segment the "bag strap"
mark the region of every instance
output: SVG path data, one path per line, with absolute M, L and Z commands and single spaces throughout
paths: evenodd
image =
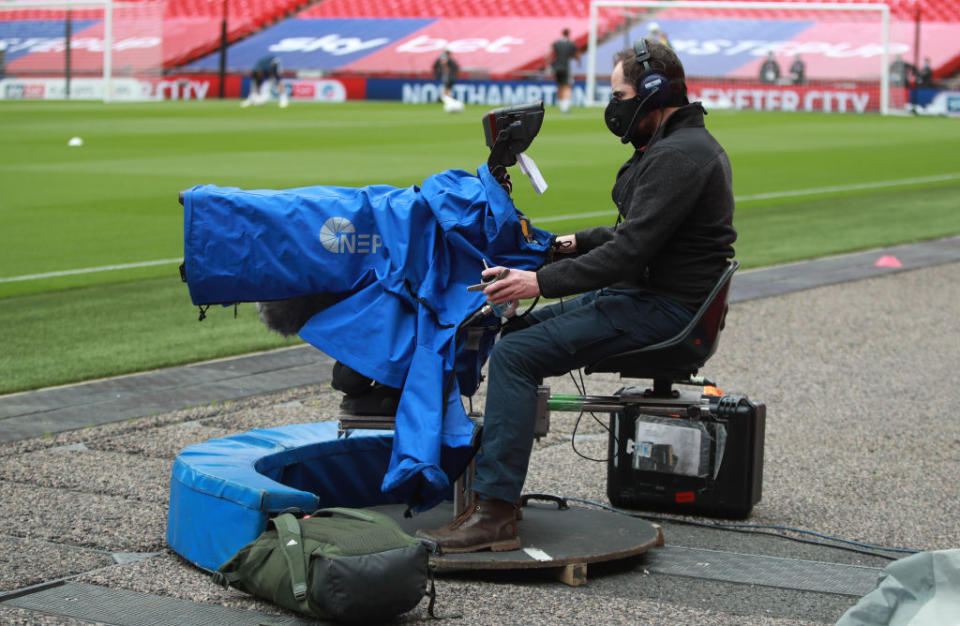
M 294 598 L 298 601 L 303 601 L 307 594 L 307 577 L 301 531 L 298 519 L 293 514 L 285 513 L 275 517 L 272 521 L 278 533 L 278 539 L 288 566 Z
M 427 570 L 429 582 L 429 588 L 425 594 L 430 598 L 427 611 L 428 609 L 429 620 L 437 621 L 447 619 L 460 619 L 464 617 L 462 613 L 447 615 L 439 615 L 435 614 L 436 595 L 434 571 L 434 566 L 430 565 Z
M 211 575 L 214 583 L 225 588 L 227 588 L 234 583 L 242 579 L 244 577 L 237 572 L 226 572 L 214 571 Z
M 376 522 L 380 519 L 364 512 L 349 508 L 339 507 L 331 507 L 329 508 L 319 509 L 312 514 L 312 517 L 331 517 L 336 514 L 367 522 Z

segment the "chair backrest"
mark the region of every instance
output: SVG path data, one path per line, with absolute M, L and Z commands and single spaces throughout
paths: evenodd
M 716 351 L 719 335 L 724 326 L 731 278 L 739 266 L 739 262 L 731 261 L 705 301 L 685 328 L 674 337 L 650 346 L 609 356 L 584 368 L 587 374 L 598 372 L 618 372 L 622 377 L 681 380 L 693 376 Z

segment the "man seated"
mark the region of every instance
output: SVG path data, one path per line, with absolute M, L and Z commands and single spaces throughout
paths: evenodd
M 724 150 L 704 126 L 704 109 L 687 99 L 684 70 L 676 54 L 662 43 L 641 41 L 617 54 L 611 80 L 612 98 L 604 113 L 606 125 L 624 143 L 631 143 L 635 152 L 618 171 L 612 194 L 618 213 L 616 226 L 591 228 L 556 239 L 561 259 L 534 271 L 515 269 L 483 290 L 489 301 L 498 304 L 541 296 L 552 298 L 583 294 L 577 298 L 533 311 L 505 331 L 490 355 L 481 454 L 477 461 L 472 505 L 458 518 L 442 528 L 418 531 L 417 535 L 438 543 L 446 553 L 520 549 L 518 521 L 519 501 L 531 455 L 536 409 L 536 387 L 546 377 L 561 375 L 615 353 L 647 346 L 671 337 L 684 328 L 707 297 L 732 256 L 736 232 L 732 225 L 734 203 L 730 163 Z M 504 267 L 486 269 L 483 275 L 496 276 Z

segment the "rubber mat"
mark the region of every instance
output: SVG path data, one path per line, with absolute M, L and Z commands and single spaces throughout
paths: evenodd
M 824 562 L 673 546 L 668 545 L 650 551 L 645 555 L 644 568 L 653 573 L 666 574 L 737 583 L 758 585 L 841 595 L 864 596 L 875 588 L 881 569 L 876 568 Z
M 276 616 L 247 610 L 237 609 L 124 590 L 113 589 L 82 583 L 67 583 L 1 602 L 0 605 L 30 610 L 87 621 L 111 624 L 118 626 L 182 626 L 186 624 L 203 624 L 207 626 L 245 626 L 303 625 L 319 623 L 313 621 L 286 616 Z

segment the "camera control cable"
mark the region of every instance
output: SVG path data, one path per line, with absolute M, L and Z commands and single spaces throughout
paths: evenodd
M 919 550 L 883 546 L 850 540 L 814 531 L 783 525 L 728 522 L 702 522 L 680 517 L 664 516 L 652 516 L 629 512 L 600 502 L 572 497 L 562 497 L 563 500 L 599 507 L 613 512 L 649 521 L 670 523 L 750 534 L 761 534 L 785 539 L 801 543 L 833 548 L 894 560 L 901 557 L 883 553 L 914 554 Z M 582 410 L 577 418 L 571 438 L 571 445 L 574 453 L 586 460 L 597 462 L 605 462 L 609 459 L 596 459 L 583 454 L 576 447 L 576 433 L 584 413 Z M 586 396 L 586 387 L 582 370 L 578 370 L 579 381 L 572 370 L 569 374 L 578 392 Z M 591 412 L 592 418 L 609 432 L 609 426 Z M 811 536 L 818 539 L 810 539 L 791 535 L 786 533 Z
M 919 550 L 882 546 L 841 538 L 823 533 L 784 525 L 739 523 L 733 522 L 706 522 L 671 516 L 655 516 L 629 512 L 603 503 L 585 499 L 570 497 L 564 497 L 560 499 L 597 507 L 624 515 L 653 522 L 668 523 L 750 534 L 761 534 L 812 545 L 839 549 L 892 560 L 896 560 L 902 557 L 884 553 L 913 554 L 920 552 Z M 810 539 L 790 535 L 785 533 L 792 533 L 816 537 L 818 539 Z

